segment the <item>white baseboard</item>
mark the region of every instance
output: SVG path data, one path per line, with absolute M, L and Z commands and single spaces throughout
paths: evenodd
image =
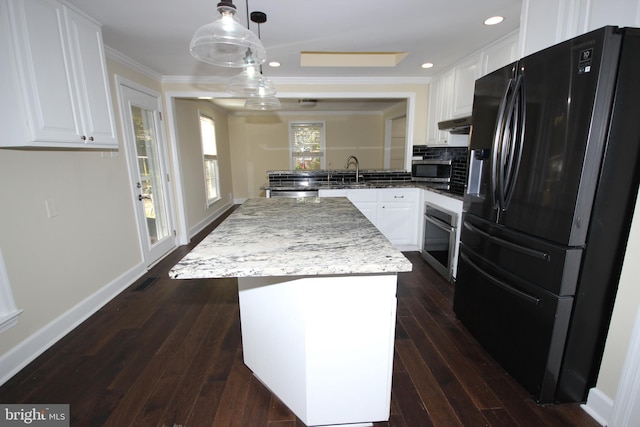
M 581 405 L 582 409 L 586 412 L 596 421 L 603 426 L 607 426 L 608 421 L 611 416 L 613 408 L 613 400 L 597 388 L 592 388 L 589 392 L 586 404 Z
M 143 263 L 139 263 L 90 296 L 73 307 L 27 338 L 15 347 L 0 357 L 0 385 L 3 384 L 76 327 L 92 315 L 138 279 L 147 273 L 147 269 Z M 210 224 L 232 206 L 230 202 L 215 211 L 204 220 L 189 230 L 190 238 Z
M 397 249 L 402 252 L 415 252 L 415 251 L 419 252 L 421 249 L 421 248 L 415 245 L 394 245 L 396 249 Z
M 230 208 L 232 207 L 232 203 L 225 203 L 225 204 L 210 214 L 204 219 L 189 229 L 189 239 L 193 238 L 197 234 L 209 225 L 220 216 Z
M 23 341 L 11 350 L 0 357 L 0 386 L 62 338 L 106 304 L 147 272 L 144 264 L 140 263 L 70 309 Z
M 16 325 L 21 314 L 22 314 L 23 310 L 16 309 L 11 312 L 7 313 L 0 317 L 0 334 L 5 331 Z

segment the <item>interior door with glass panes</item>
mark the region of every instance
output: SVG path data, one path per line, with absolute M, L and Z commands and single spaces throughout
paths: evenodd
M 144 260 L 147 266 L 152 265 L 177 245 L 171 218 L 172 209 L 169 198 L 167 162 L 163 147 L 164 140 L 160 120 L 160 99 L 124 85 L 120 85 L 122 107 L 124 112 L 127 151 L 133 183 L 136 211 Z

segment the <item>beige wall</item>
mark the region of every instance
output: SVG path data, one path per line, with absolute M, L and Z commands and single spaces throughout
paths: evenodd
M 264 192 L 259 189 L 267 182 L 267 170 L 291 170 L 289 150 L 289 122 L 298 121 L 324 121 L 326 132 L 326 167 L 332 169 L 343 169 L 348 155 L 354 155 L 358 158 L 361 169 L 379 169 L 383 168 L 384 142 L 384 118 L 382 114 L 324 114 L 320 112 L 312 115 L 278 114 L 261 115 L 255 114 L 238 114 L 229 116 L 230 137 L 232 142 L 231 155 L 234 167 L 234 194 L 238 197 L 243 198 L 263 196 Z
M 16 326 L 0 334 L 0 357 L 126 272 L 142 262 L 138 239 L 125 155 L 120 140 L 120 149 L 114 157 L 108 152 L 81 150 L 34 150 L 0 149 L 0 245 L 4 258 L 11 288 L 18 308 L 24 310 Z M 159 85 L 108 60 L 112 93 L 118 128 L 118 136 L 122 135 L 112 74 L 118 73 L 159 90 Z M 45 204 L 47 200 L 55 204 L 58 215 L 48 219 Z
M 290 169 L 288 156 L 288 133 L 282 133 L 293 116 L 283 115 L 237 114 L 229 117 L 229 123 L 233 195 L 236 200 L 240 200 L 261 195 L 259 188 L 266 183 L 266 170 Z M 281 84 L 276 83 L 278 96 L 298 98 L 303 97 L 369 97 L 408 98 L 412 101 L 408 107 L 411 132 L 407 137 L 412 145 L 422 145 L 426 143 L 426 129 L 429 88 L 427 84 Z M 370 142 L 364 142 L 366 135 L 382 142 L 384 138 L 384 121 L 390 115 L 397 116 L 399 112 L 393 111 L 386 114 L 374 128 L 354 126 L 354 123 L 361 123 L 367 119 L 358 115 L 331 118 L 331 127 L 327 126 L 327 142 L 331 143 L 338 139 L 349 139 L 349 135 L 357 135 L 352 139 L 360 142 L 348 146 L 343 150 L 330 155 L 326 164 L 332 163 L 332 168 L 342 168 L 349 154 L 355 154 L 359 159 L 362 168 L 382 168 L 383 154 L 374 154 L 367 146 Z M 163 91 L 170 96 L 177 93 L 181 97 L 225 94 L 225 85 L 210 83 L 184 83 L 164 82 Z M 346 137 L 334 138 L 331 128 L 346 132 Z M 303 115 L 302 120 L 309 120 L 309 115 Z
M 635 212 L 630 233 L 623 267 L 615 304 L 597 383 L 597 387 L 612 399 L 616 398 L 617 389 L 621 378 L 622 370 L 632 334 L 635 321 L 640 305 L 640 251 L 640 197 L 636 202 Z
M 177 145 L 180 159 L 180 166 L 188 229 L 193 231 L 199 229 L 208 218 L 233 200 L 232 189 L 231 166 L 227 114 L 216 109 L 207 101 L 192 99 L 176 99 L 174 109 L 176 128 Z M 221 199 L 207 207 L 203 161 L 200 136 L 199 119 L 200 112 L 214 119 L 217 143 Z

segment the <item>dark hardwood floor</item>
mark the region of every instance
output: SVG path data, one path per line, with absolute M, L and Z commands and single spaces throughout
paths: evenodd
M 302 422 L 258 381 L 243 363 L 237 290 L 235 279 L 197 280 L 169 280 L 167 271 L 220 221 L 216 221 L 189 245 L 179 248 L 126 290 L 20 372 L 0 388 L 0 403 L 70 403 L 71 426 L 216 426 L 269 427 L 303 426 Z M 479 346 L 456 319 L 452 311 L 453 288 L 424 263 L 417 253 L 405 253 L 415 266 L 413 272 L 399 274 L 397 323 L 390 421 L 374 425 L 401 427 L 434 426 L 599 426 L 576 404 L 538 406 Z

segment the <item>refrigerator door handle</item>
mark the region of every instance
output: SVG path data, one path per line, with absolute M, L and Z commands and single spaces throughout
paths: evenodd
M 468 256 L 461 252 L 460 257 L 483 276 L 488 280 L 494 284 L 502 289 L 523 300 L 529 303 L 536 305 L 540 305 L 541 299 L 514 288 L 508 284 L 500 280 L 484 270 L 476 264 L 470 260 Z
M 528 248 L 508 241 L 494 236 L 478 228 L 466 221 L 465 220 L 463 226 L 472 232 L 478 234 L 482 236 L 488 240 L 499 245 L 535 258 L 538 258 L 548 262 L 552 259 L 549 253 Z
M 505 118 L 507 107 L 514 82 L 514 79 L 509 79 L 499 107 L 494 133 L 494 137 L 492 146 L 491 181 L 491 191 L 493 199 L 493 207 L 496 209 L 502 209 L 500 196 L 501 190 L 499 186 L 500 182 L 499 177 L 499 160 L 502 156 L 501 154 L 505 136 Z
M 513 92 L 514 93 L 509 106 L 508 121 L 507 125 L 509 141 L 507 146 L 508 148 L 508 156 L 503 149 L 501 165 L 504 165 L 505 176 L 503 176 L 502 189 L 501 196 L 502 210 L 506 211 L 513 195 L 520 165 L 524 136 L 526 113 L 526 100 L 524 88 L 524 75 L 518 75 L 515 82 Z

